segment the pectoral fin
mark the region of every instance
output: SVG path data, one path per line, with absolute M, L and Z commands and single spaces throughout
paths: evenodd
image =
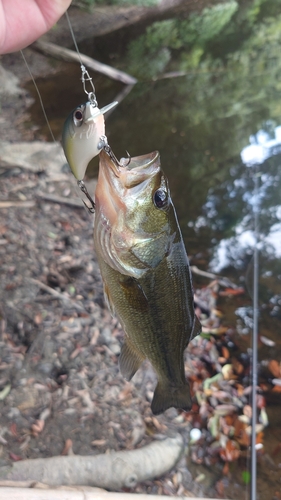
M 113 317 L 115 314 L 115 310 L 114 305 L 111 299 L 108 286 L 104 282 L 104 296 L 106 304 L 112 315 Z
M 130 380 L 136 372 L 145 358 L 135 349 L 127 337 L 126 337 L 123 345 L 121 349 L 121 353 L 119 357 L 119 367 L 122 375 L 128 380 Z
M 119 281 L 123 291 L 127 304 L 135 310 L 143 313 L 147 311 L 149 306 L 148 300 L 143 289 L 138 281 L 134 278 L 123 275 Z

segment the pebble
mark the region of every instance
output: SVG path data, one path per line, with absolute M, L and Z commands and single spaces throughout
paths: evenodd
M 198 441 L 201 437 L 202 433 L 200 429 L 196 428 L 192 428 L 190 432 L 190 443 L 194 443 Z
M 20 416 L 21 414 L 19 409 L 15 407 L 11 407 L 7 415 L 10 420 L 11 418 L 11 420 L 16 418 Z
M 100 341 L 105 344 L 108 345 L 112 343 L 112 334 L 110 328 L 106 327 L 102 329 L 100 337 Z
M 38 365 L 38 370 L 43 373 L 49 375 L 51 372 L 53 368 L 53 364 L 49 362 L 43 362 Z

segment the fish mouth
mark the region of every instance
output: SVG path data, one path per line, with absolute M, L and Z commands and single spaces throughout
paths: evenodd
M 143 155 L 130 158 L 121 158 L 120 162 L 116 162 L 103 151 L 100 153 L 101 157 L 101 164 L 105 164 L 106 169 L 113 173 L 115 177 L 117 177 L 121 185 L 126 188 L 131 188 L 138 185 L 154 176 L 160 169 L 160 156 L 158 151 L 156 151 Z

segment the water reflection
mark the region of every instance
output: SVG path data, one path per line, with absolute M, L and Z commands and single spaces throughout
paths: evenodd
M 281 182 L 277 170 L 270 169 L 269 159 L 276 156 L 274 164 L 276 167 L 276 161 L 280 162 L 281 142 L 281 125 L 272 129 L 272 122 L 268 121 L 265 128 L 258 131 L 255 135 L 251 135 L 249 139 L 250 144 L 243 148 L 241 152 L 241 158 L 245 167 L 256 167 L 249 176 L 243 170 L 243 165 L 241 171 L 242 177 L 234 180 L 232 189 L 228 186 L 229 199 L 235 199 L 237 205 L 239 196 L 244 207 L 245 214 L 233 229 L 234 235 L 228 238 L 223 238 L 216 247 L 210 265 L 215 272 L 220 272 L 231 264 L 236 263 L 236 267 L 243 267 L 243 255 L 251 252 L 256 243 L 253 227 L 253 218 L 251 214 L 256 210 L 267 218 L 267 224 L 261 230 L 261 235 L 259 247 L 270 259 L 281 257 L 281 215 L 280 194 Z M 213 189 L 205 206 L 209 211 L 209 219 L 219 214 L 215 208 L 219 201 Z M 249 182 L 257 174 L 260 178 L 260 186 L 257 193 L 253 193 L 253 183 Z

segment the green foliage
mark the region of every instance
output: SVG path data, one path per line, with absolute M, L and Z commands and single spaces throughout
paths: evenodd
M 207 42 L 214 39 L 230 21 L 232 17 L 239 7 L 235 0 L 231 0 L 224 3 L 218 4 L 212 7 L 205 8 L 200 14 L 196 13 L 192 13 L 188 19 L 171 19 L 154 23 L 146 29 L 146 33 L 130 44 L 128 52 L 129 70 L 140 78 L 140 67 L 144 78 L 156 76 L 159 72 L 163 71 L 165 67 L 170 60 L 171 50 L 184 50 L 189 49 L 189 58 L 185 58 L 187 67 L 197 67 L 204 52 L 204 48 Z M 157 65 L 158 58 L 161 59 Z M 141 65 L 138 64 L 142 61 Z
M 170 49 L 175 49 L 180 48 L 181 45 L 178 36 L 175 20 L 164 20 L 166 21 L 156 22 L 147 28 L 146 33 L 130 44 L 128 52 L 129 67 L 129 71 L 137 75 L 138 75 L 140 70 L 144 78 L 151 78 L 156 74 L 161 73 L 165 68 L 170 60 L 171 56 Z M 140 67 L 140 61 L 142 61 L 141 68 Z
M 178 21 L 178 34 L 183 46 L 186 46 L 195 44 L 200 46 L 204 45 L 209 41 L 215 38 L 223 29 L 227 25 L 238 8 L 238 3 L 234 0 L 232 0 L 225 3 L 217 4 L 212 7 L 204 9 L 201 14 L 192 13 L 188 19 L 183 21 Z

